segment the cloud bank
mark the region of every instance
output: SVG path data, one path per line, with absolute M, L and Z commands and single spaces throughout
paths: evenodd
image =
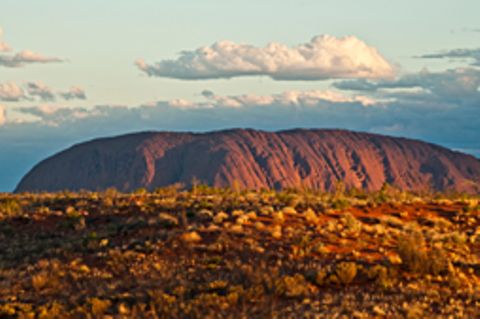
M 363 80 L 338 82 L 335 86 L 344 89 L 363 91 L 368 94 L 345 94 L 334 90 L 291 91 L 270 95 L 257 95 L 247 94 L 231 96 L 223 96 L 207 90 L 202 92 L 203 101 L 192 101 L 181 99 L 151 103 L 134 107 L 102 105 L 89 108 L 81 107 L 71 107 L 33 106 L 16 108 L 16 111 L 37 118 L 37 121 L 30 123 L 15 123 L 7 120 L 3 125 L 3 132 L 13 132 L 21 127 L 24 132 L 37 131 L 31 136 L 43 136 L 42 131 L 62 132 L 62 137 L 66 137 L 70 131 L 72 140 L 82 140 L 90 136 L 108 135 L 130 131 L 150 129 L 161 130 L 208 130 L 232 127 L 250 127 L 269 130 L 298 127 L 330 127 L 351 129 L 419 138 L 458 148 L 480 149 L 480 143 L 478 129 L 480 125 L 480 95 L 478 88 L 480 81 L 480 72 L 472 69 L 456 69 L 438 73 L 421 72 L 390 81 L 367 81 Z
M 327 35 L 315 36 L 310 42 L 291 47 L 280 43 L 271 43 L 264 47 L 257 47 L 246 44 L 239 44 L 229 41 L 222 41 L 190 51 L 183 51 L 177 59 L 169 60 L 164 60 L 150 65 L 143 60 L 136 61 L 137 68 L 151 76 L 188 80 L 231 78 L 245 76 L 268 76 L 276 80 L 320 80 L 344 78 L 388 78 L 394 75 L 394 67 L 374 48 L 353 36 L 338 38 Z

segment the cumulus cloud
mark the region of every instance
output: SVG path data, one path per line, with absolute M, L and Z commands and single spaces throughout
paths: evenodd
M 0 101 L 8 101 L 10 102 L 19 101 L 25 98 L 25 93 L 23 89 L 19 86 L 16 84 L 12 82 L 9 82 L 5 83 L 0 83 Z
M 457 49 L 444 52 L 423 55 L 419 58 L 430 59 L 442 59 L 446 58 L 467 60 L 471 61 L 471 65 L 476 66 L 480 66 L 480 48 L 475 49 Z
M 86 95 L 85 91 L 81 88 L 76 86 L 72 86 L 68 91 L 60 92 L 59 95 L 66 100 L 70 100 L 77 99 L 84 100 L 86 99 Z
M 183 51 L 177 59 L 169 60 L 164 60 L 150 65 L 143 60 L 136 61 L 137 67 L 150 76 L 154 76 L 188 80 L 230 78 L 244 76 L 268 76 L 276 80 L 322 80 L 336 78 L 389 78 L 394 75 L 394 67 L 373 47 L 353 36 L 338 38 L 327 35 L 315 36 L 310 42 L 291 47 L 280 43 L 271 43 L 264 47 L 257 47 L 246 44 L 239 44 L 229 41 L 221 41 L 209 46 L 201 47 L 193 51 Z

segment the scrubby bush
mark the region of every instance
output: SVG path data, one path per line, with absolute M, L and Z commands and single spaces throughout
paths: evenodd
M 335 274 L 341 284 L 348 285 L 354 280 L 357 274 L 357 266 L 355 263 L 351 262 L 343 262 L 339 264 L 338 264 L 335 269 Z
M 425 239 L 422 233 L 418 231 L 416 231 L 411 234 L 405 235 L 398 240 L 398 244 L 397 251 L 402 261 L 402 263 L 409 272 L 420 274 L 429 274 L 438 275 L 445 272 L 447 269 L 449 261 L 446 253 L 439 247 L 433 247 L 429 250 L 426 244 Z
M 292 276 L 286 276 L 278 280 L 276 284 L 276 293 L 281 295 L 285 295 L 287 297 L 298 297 L 304 295 L 308 293 L 308 283 L 303 275 L 299 274 L 296 274 Z
M 410 271 L 417 273 L 424 272 L 427 261 L 427 257 L 425 244 L 425 240 L 421 232 L 417 231 L 413 233 L 399 238 L 398 243 L 398 253 L 402 261 L 402 264 Z
M 22 212 L 22 208 L 20 204 L 17 200 L 13 199 L 7 199 L 2 202 L 0 202 L 0 216 L 6 217 L 17 216 L 21 214 Z

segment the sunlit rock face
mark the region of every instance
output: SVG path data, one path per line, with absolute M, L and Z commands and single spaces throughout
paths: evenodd
M 426 190 L 467 192 L 474 193 L 480 191 L 480 161 L 471 156 L 449 150 L 439 146 L 414 140 L 340 130 L 294 130 L 274 132 L 234 129 L 207 133 L 147 132 L 94 140 L 74 146 L 39 163 L 22 179 L 17 188 L 17 192 L 33 191 L 86 190 L 101 190 L 112 187 L 122 191 L 130 191 L 139 188 L 153 189 L 177 183 L 189 186 L 195 180 L 213 186 L 222 187 L 234 184 L 247 188 L 268 188 L 305 187 L 323 190 L 332 190 L 338 180 L 343 181 L 347 186 L 369 190 L 377 190 L 387 183 L 404 190 L 421 191 Z

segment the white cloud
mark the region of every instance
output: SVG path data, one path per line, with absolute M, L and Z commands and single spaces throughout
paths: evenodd
M 85 91 L 81 88 L 77 86 L 73 86 L 67 91 L 61 92 L 58 94 L 66 100 L 70 100 L 77 99 L 84 100 L 86 99 L 86 95 Z
M 25 98 L 25 94 L 23 89 L 16 84 L 12 82 L 8 82 L 6 83 L 0 83 L 0 101 L 19 101 Z
M 137 67 L 148 75 L 162 77 L 191 80 L 204 79 L 211 79 L 266 75 L 276 80 L 322 80 L 336 78 L 389 78 L 394 75 L 394 67 L 374 48 L 353 36 L 338 38 L 327 35 L 315 36 L 310 42 L 291 47 L 278 43 L 271 43 L 264 47 L 258 47 L 226 41 L 218 42 L 209 47 L 202 47 L 192 51 L 183 51 L 176 60 L 163 60 L 154 64 L 149 64 L 142 60 L 136 62 Z

